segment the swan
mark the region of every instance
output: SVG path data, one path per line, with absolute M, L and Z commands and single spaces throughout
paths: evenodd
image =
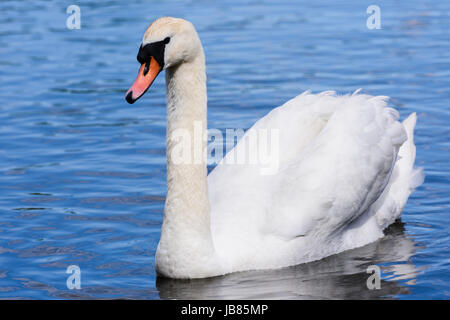
M 413 112 L 404 122 L 399 122 L 399 112 L 386 106 L 388 97 L 363 94 L 357 91 L 352 94 L 338 95 L 332 91 L 315 94 L 307 91 L 274 109 L 254 124 L 208 175 L 206 163 L 207 94 L 204 50 L 193 23 L 179 18 L 163 17 L 154 21 L 145 32 L 137 57 L 140 67 L 137 78 L 125 95 L 127 102 L 133 103 L 145 93 L 161 71 L 165 69 L 167 110 L 167 193 L 160 239 L 155 256 L 155 269 L 159 276 L 184 279 L 212 277 L 240 271 L 281 268 L 313 261 L 374 242 L 383 236 L 383 230 L 399 218 L 410 194 L 424 179 L 422 169 L 414 167 L 415 154 L 414 132 L 417 116 Z M 234 157 L 246 149 L 245 139 L 254 136 L 258 141 L 263 139 L 257 132 L 263 130 L 278 132 L 278 167 L 270 174 L 264 174 L 261 170 L 262 163 L 233 163 Z M 198 156 L 196 161 L 183 162 L 174 157 L 180 146 L 174 136 L 178 136 L 181 131 L 192 137 L 200 131 L 200 138 L 187 144 L 187 150 Z M 259 152 L 254 147 L 249 153 Z

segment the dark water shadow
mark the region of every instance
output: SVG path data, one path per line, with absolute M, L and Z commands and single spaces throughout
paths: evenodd
M 404 232 L 403 222 L 396 222 L 385 231 L 385 237 L 369 245 L 326 258 L 318 261 L 282 269 L 274 270 L 242 272 L 214 278 L 191 280 L 176 280 L 158 277 L 156 281 L 156 285 L 160 298 L 165 299 L 395 299 L 397 295 L 407 295 L 411 293 L 411 286 L 415 284 L 415 280 L 420 270 L 408 260 L 414 255 L 417 248 L 414 241 Z M 367 289 L 367 280 L 372 273 L 367 273 L 367 267 L 375 264 L 381 267 L 381 288 L 372 290 Z

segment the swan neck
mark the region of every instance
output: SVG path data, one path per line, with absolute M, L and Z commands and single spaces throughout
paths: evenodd
M 167 198 L 170 203 L 166 203 L 166 214 L 184 215 L 189 214 L 199 216 L 203 219 L 209 219 L 209 208 L 207 184 L 206 152 L 207 142 L 206 138 L 207 118 L 207 102 L 205 65 L 203 53 L 191 62 L 186 62 L 168 70 L 166 74 L 167 98 L 167 134 L 166 138 L 167 148 L 167 173 L 168 191 Z
M 183 63 L 166 71 L 167 101 L 167 182 L 168 188 L 165 206 L 163 223 L 157 255 L 157 269 L 160 273 L 173 277 L 185 277 L 188 273 L 191 277 L 194 272 L 199 272 L 209 264 L 208 260 L 213 260 L 214 250 L 211 233 L 210 218 L 210 208 L 208 194 L 206 159 L 207 98 L 205 65 L 203 51 L 193 61 Z

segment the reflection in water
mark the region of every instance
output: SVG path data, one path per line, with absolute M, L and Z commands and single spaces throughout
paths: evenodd
M 394 298 L 399 294 L 410 294 L 410 289 L 398 281 L 390 280 L 406 280 L 409 285 L 413 285 L 419 271 L 408 259 L 416 252 L 414 241 L 404 233 L 402 222 L 397 222 L 386 230 L 386 236 L 377 242 L 314 262 L 277 270 L 245 272 L 207 279 L 189 280 L 177 280 L 162 278 L 157 278 L 156 284 L 160 297 L 164 299 L 363 299 Z M 372 291 L 367 288 L 366 282 L 370 274 L 366 273 L 367 267 L 374 264 L 380 265 L 382 274 L 381 289 Z

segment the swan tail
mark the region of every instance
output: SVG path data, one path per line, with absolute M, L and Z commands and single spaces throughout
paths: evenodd
M 407 135 L 407 139 L 399 148 L 397 160 L 394 167 L 389 182 L 380 198 L 380 200 L 376 214 L 378 224 L 383 230 L 400 217 L 406 203 L 411 193 L 424 182 L 424 177 L 423 168 L 414 167 L 416 152 L 416 147 L 414 143 L 414 130 L 417 119 L 416 113 L 412 113 L 402 123 Z
M 423 169 L 421 168 L 414 167 L 414 165 L 416 154 L 416 147 L 414 141 L 414 130 L 417 120 L 417 116 L 415 112 L 406 118 L 402 123 L 405 128 L 407 135 L 407 139 L 400 148 L 398 153 L 399 157 L 398 165 L 400 165 L 402 170 L 404 174 L 405 184 L 408 182 L 407 185 L 408 196 L 414 189 L 421 185 L 424 181 L 424 176 Z

